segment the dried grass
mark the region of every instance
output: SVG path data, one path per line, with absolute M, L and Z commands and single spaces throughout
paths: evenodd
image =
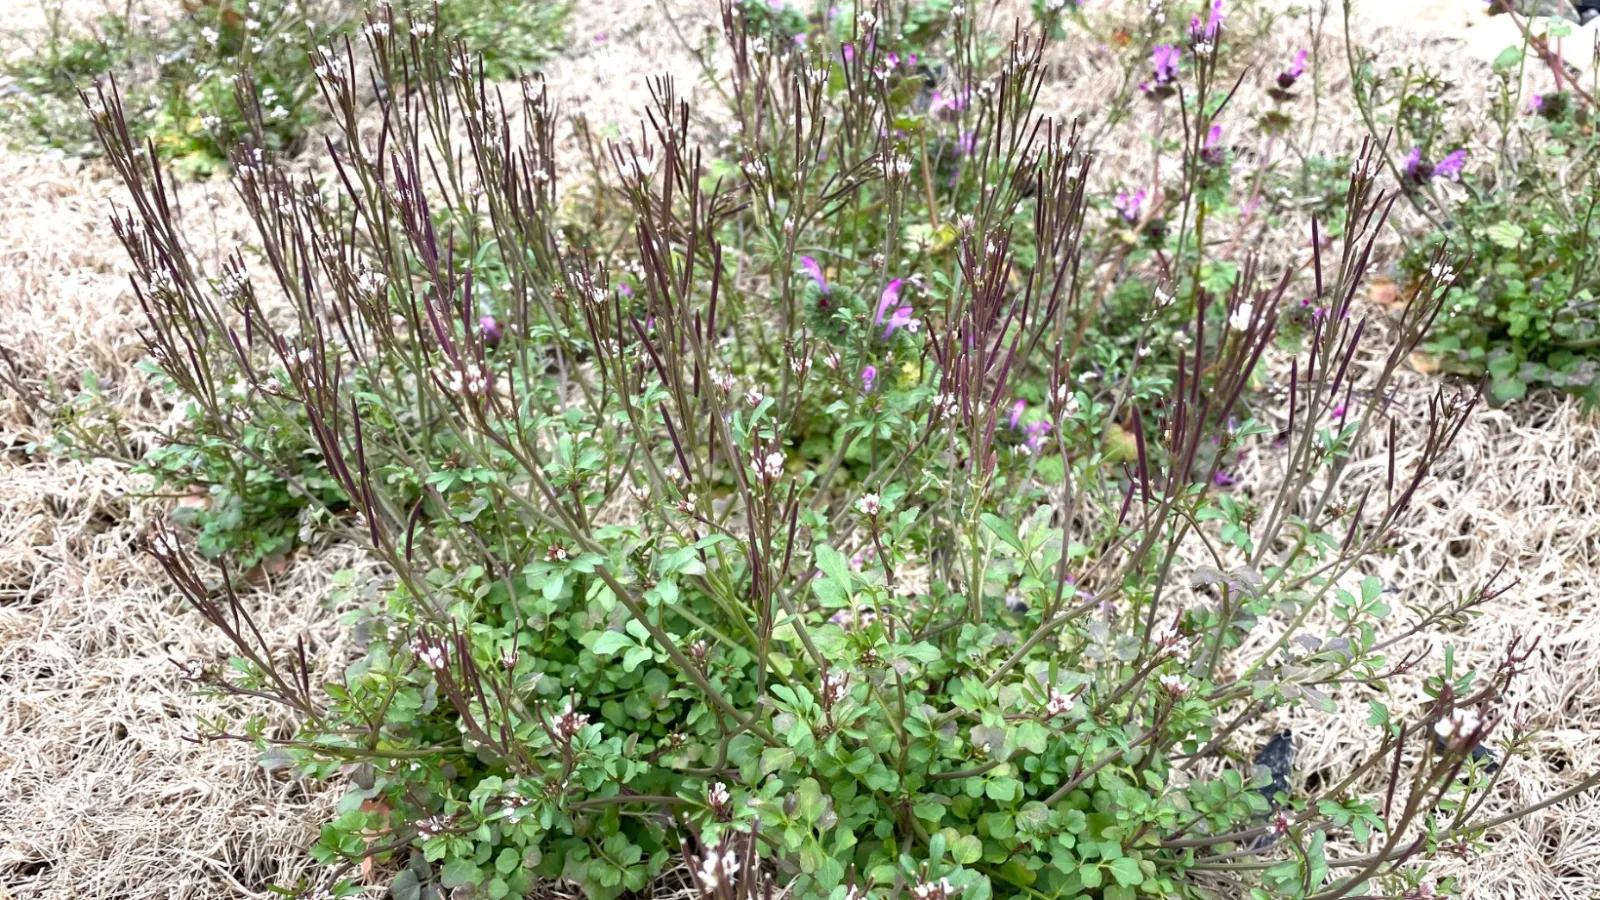
M 264 772 L 242 746 L 182 742 L 188 723 L 221 711 L 216 703 L 188 694 L 167 658 L 211 658 L 219 644 L 164 584 L 158 569 L 136 551 L 138 539 L 163 504 L 139 498 L 141 488 L 116 464 L 75 462 L 28 449 L 43 436 L 12 397 L 0 399 L 0 701 L 0 897 L 114 899 L 263 896 L 267 884 L 292 882 L 309 867 L 305 851 L 337 795 Z M 1458 633 L 1424 635 L 1436 659 L 1447 642 L 1469 663 L 1490 662 L 1513 635 L 1543 638 L 1519 699 L 1544 732 L 1535 758 L 1511 762 L 1490 811 L 1551 795 L 1599 766 L 1600 684 L 1600 552 L 1593 524 L 1600 509 L 1600 446 L 1596 423 L 1569 402 L 1543 398 L 1476 416 L 1404 525 L 1404 549 L 1377 570 L 1404 597 L 1421 603 L 1472 587 L 1501 566 L 1521 583 L 1486 615 Z M 0 338 L 32 370 L 68 381 L 93 368 L 128 421 L 151 425 L 166 416 L 132 367 L 143 356 L 121 251 L 103 221 L 118 190 L 101 167 L 0 150 Z M 629 133 L 648 99 L 646 77 L 670 71 L 693 103 L 699 72 L 660 8 L 632 0 L 577 4 L 571 30 L 579 52 L 548 67 L 553 92 L 597 128 Z M 1463 874 L 1477 899 L 1600 897 L 1600 799 L 1590 796 L 1553 807 L 1495 835 L 1487 852 L 1444 868 Z M 324 603 L 332 571 L 357 563 L 349 547 L 299 557 L 283 578 L 254 591 L 259 620 L 278 638 L 308 634 L 321 666 L 334 667 L 352 651 Z M 1364 708 L 1351 704 L 1338 717 L 1299 713 L 1285 719 L 1300 735 L 1302 778 L 1347 764 L 1368 748 Z M 1064 47 L 1046 108 L 1063 113 L 1107 88 L 1092 47 Z M 1114 179 L 1147 169 L 1148 155 L 1135 140 L 1137 120 L 1106 138 L 1099 178 Z M 224 185 L 187 187 L 190 209 L 203 209 L 208 189 L 223 197 L 212 221 L 223 248 L 248 232 Z M 1392 51 L 1436 54 L 1473 86 L 1484 81 L 1444 43 L 1375 34 Z M 1433 379 L 1405 372 L 1398 401 L 1403 431 L 1413 430 Z M 670 4 L 683 36 L 695 40 L 714 10 L 707 0 Z M 0 1 L 9 25 L 35 33 L 43 26 L 42 5 Z M 1352 147 L 1362 131 L 1336 100 L 1322 112 L 1337 141 Z M 1263 67 L 1304 41 L 1286 31 L 1263 54 Z M 1266 453 L 1241 464 L 1242 491 L 1274 460 Z M 1354 477 L 1381 480 L 1381 462 L 1362 462 Z M 78 1 L 68 14 L 91 15 L 96 5 Z

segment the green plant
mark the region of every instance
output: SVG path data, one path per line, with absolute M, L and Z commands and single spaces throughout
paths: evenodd
M 246 124 L 235 101 L 236 79 L 247 75 L 261 110 L 259 142 L 266 148 L 289 153 L 298 149 L 312 120 L 314 85 L 309 46 L 333 37 L 347 16 L 342 0 L 221 0 L 197 5 L 169 21 L 160 21 L 133 5 L 119 15 L 104 15 L 89 34 L 74 34 L 56 22 L 43 46 L 8 63 L 9 72 L 21 90 L 8 98 L 0 115 L 21 138 L 77 152 L 94 148 L 92 133 L 86 131 L 80 94 L 114 71 L 123 82 L 124 95 L 138 114 L 130 124 L 139 140 L 148 139 L 162 156 L 193 172 L 210 172 L 242 138 Z
M 1043 68 L 1039 43 L 1021 34 L 993 58 L 959 5 L 906 47 L 896 4 L 809 17 L 805 41 L 775 42 L 732 4 L 722 7 L 726 153 L 704 155 L 691 140 L 691 111 L 664 79 L 640 138 L 606 146 L 610 170 L 575 188 L 556 174 L 556 121 L 541 83 L 525 78 L 513 125 L 464 49 L 381 8 L 368 32 L 386 153 L 339 153 L 328 191 L 285 171 L 275 154 L 245 145 L 236 174 L 286 314 L 269 316 L 241 259 L 208 275 L 187 251 L 165 179 L 127 138 L 120 99 L 103 92 L 95 126 L 135 205 L 114 223 L 133 260 L 153 354 L 210 439 L 236 444 L 234 383 L 316 452 L 349 508 L 331 524 L 384 565 L 378 584 L 346 583 L 337 600 L 370 643 L 332 683 L 315 688 L 303 654 L 265 643 L 225 564 L 217 580 L 164 528 L 150 547 L 184 597 L 232 643 L 232 664 L 184 667 L 203 689 L 278 701 L 296 714 L 291 737 L 259 718 L 201 723 L 199 739 L 243 739 L 311 778 L 353 773 L 348 794 L 312 852 L 330 867 L 322 895 L 353 896 L 364 863 L 389 869 L 397 896 L 524 896 L 542 879 L 566 879 L 597 899 L 637 892 L 682 858 L 701 896 L 752 898 L 781 882 L 803 897 L 1196 897 L 1209 877 L 1256 897 L 1424 896 L 1429 855 L 1482 839 L 1481 802 L 1528 737 L 1500 703 L 1530 649 L 1517 642 L 1481 673 L 1446 655 L 1409 714 L 1372 702 L 1372 751 L 1306 796 L 1235 736 L 1282 709 L 1331 710 L 1348 683 L 1378 685 L 1433 661 L 1397 648 L 1416 633 L 1472 616 L 1505 587 L 1489 585 L 1399 617 L 1369 566 L 1477 400 L 1439 391 L 1420 447 L 1389 446 L 1390 483 L 1355 498 L 1340 485 L 1354 458 L 1381 434 L 1392 373 L 1423 339 L 1445 295 L 1439 276 L 1419 282 L 1378 350 L 1354 301 L 1393 197 L 1380 188 L 1376 147 L 1363 148 L 1347 181 L 1338 242 L 1315 241 L 1303 280 L 1205 250 L 1234 199 L 1226 161 L 1220 6 L 1188 33 L 1154 32 L 1155 101 L 1185 110 L 1176 183 L 1162 186 L 1160 235 L 1136 209 L 1134 241 L 1091 242 L 1088 159 L 1070 131 L 1035 114 Z M 372 148 L 380 136 L 353 113 L 360 79 L 338 59 L 320 54 L 317 67 L 346 148 Z M 1284 471 L 1255 497 L 1219 490 L 1224 458 L 1283 437 Z M 1159 300 L 1133 332 L 1102 322 L 1106 273 Z M 1277 340 L 1291 285 L 1311 294 L 1298 342 Z M 1286 420 L 1251 404 L 1268 370 L 1284 384 Z M 1480 756 L 1491 735 L 1507 757 L 1492 773 Z
M 62 10 L 55 9 L 47 37 L 39 47 L 6 63 L 6 72 L 20 89 L 0 101 L 0 124 L 23 140 L 86 155 L 98 150 L 79 95 L 114 73 L 125 103 L 138 114 L 129 123 L 135 137 L 150 141 L 163 158 L 171 160 L 187 173 L 207 174 L 226 162 L 228 153 L 254 128 L 251 145 L 278 152 L 298 153 L 317 117 L 314 48 L 337 46 L 353 19 L 350 0 L 211 0 L 187 4 L 183 15 L 163 20 L 132 4 L 119 14 L 104 15 L 87 31 L 76 32 L 61 23 Z M 562 41 L 567 5 L 555 2 L 517 3 L 507 0 L 452 0 L 439 6 L 440 25 L 482 51 L 486 75 L 504 80 L 545 61 Z M 242 107 L 235 97 L 240 77 L 248 79 L 247 103 Z
M 1465 138 L 1447 133 L 1456 86 L 1416 63 L 1381 75 L 1364 63 L 1354 80 L 1358 100 L 1373 127 L 1394 126 L 1401 146 L 1413 146 L 1405 160 L 1391 161 L 1415 205 L 1434 227 L 1411 241 L 1398 267 L 1406 280 L 1425 278 L 1443 246 L 1465 262 L 1459 269 L 1447 268 L 1453 286 L 1425 350 L 1430 364 L 1459 375 L 1487 378 L 1490 396 L 1497 404 L 1521 399 L 1532 389 L 1551 388 L 1578 395 L 1591 405 L 1600 402 L 1600 283 L 1593 260 L 1594 212 L 1600 189 L 1593 172 L 1600 148 L 1592 120 L 1593 94 L 1568 81 L 1564 90 L 1524 100 L 1527 64 L 1549 58 L 1544 40 L 1527 33 L 1521 45 L 1508 47 L 1494 63 L 1493 158 L 1465 172 L 1466 150 L 1454 148 Z M 1447 182 L 1459 182 L 1460 190 L 1442 190 Z

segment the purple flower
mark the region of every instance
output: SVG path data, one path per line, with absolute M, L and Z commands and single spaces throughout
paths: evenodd
M 892 335 L 894 331 L 900 328 L 906 328 L 912 333 L 916 333 L 921 325 L 912 315 L 913 311 L 910 306 L 901 306 L 889 317 L 883 337 L 886 339 Z
M 1009 427 L 1014 430 L 1018 429 L 1027 405 L 1025 400 L 1018 399 L 1014 405 L 1010 414 L 1009 421 Z
M 864 392 L 871 392 L 874 388 L 877 376 L 877 370 L 875 366 L 869 364 L 861 370 L 861 378 Z
M 1453 182 L 1459 182 L 1467 155 L 1465 149 L 1458 149 L 1447 155 L 1435 165 L 1433 173 L 1437 177 L 1442 177 Z
M 1223 471 L 1218 470 L 1213 477 L 1213 484 L 1224 487 L 1231 486 L 1238 482 L 1235 478 Z
M 1413 147 L 1405 158 L 1403 168 L 1407 180 L 1414 186 L 1425 185 L 1435 177 L 1441 177 L 1454 182 L 1460 180 L 1467 154 L 1463 148 L 1453 151 L 1437 163 L 1431 163 L 1423 159 L 1419 147 Z
M 882 324 L 885 313 L 890 307 L 898 303 L 900 289 L 902 285 L 902 279 L 897 278 L 890 281 L 882 293 L 876 312 L 875 324 Z
M 1033 451 L 1038 451 L 1043 443 L 1044 436 L 1050 432 L 1052 427 L 1048 421 L 1041 419 L 1030 424 L 1026 430 L 1027 437 L 1026 446 Z
M 830 288 L 824 276 L 820 266 L 811 256 L 801 256 L 801 266 L 814 282 L 822 294 L 830 294 Z
M 976 138 L 974 132 L 962 132 L 958 137 L 958 151 L 960 155 L 965 156 L 971 155 L 975 149 Z
M 1135 193 L 1131 195 L 1125 191 L 1119 192 L 1113 204 L 1125 221 L 1132 222 L 1137 221 L 1146 193 L 1142 188 Z
M 1156 88 L 1163 88 L 1168 86 L 1176 80 L 1181 52 L 1175 45 L 1158 45 L 1152 51 L 1151 60 L 1154 70 Z
M 1277 76 L 1277 85 L 1282 90 L 1289 90 L 1304 73 L 1308 51 L 1301 49 L 1295 57 L 1290 67 Z
M 1204 29 L 1203 36 L 1207 41 L 1214 41 L 1219 33 L 1225 17 L 1223 0 L 1214 0 Z
M 631 298 L 633 296 L 633 292 L 630 286 L 625 283 L 619 283 L 617 290 L 622 296 Z
M 481 337 L 485 345 L 493 347 L 498 345 L 502 338 L 502 331 L 495 317 L 487 314 L 480 317 L 479 324 Z
M 1541 94 L 1534 94 L 1530 99 L 1529 106 L 1529 110 L 1537 113 L 1543 111 L 1543 98 Z
M 967 92 L 953 93 L 947 96 L 942 92 L 935 89 L 931 96 L 929 106 L 929 114 L 946 119 L 953 119 L 965 108 L 967 101 Z
M 853 45 L 847 43 L 842 46 L 842 54 L 843 60 L 847 63 L 853 62 L 855 55 L 855 51 Z
M 1405 158 L 1403 164 L 1403 171 L 1408 180 L 1419 185 L 1425 183 L 1432 178 L 1433 166 L 1422 159 L 1420 147 L 1413 146 Z
M 1225 151 L 1221 145 L 1222 129 L 1220 125 L 1212 125 L 1208 132 L 1201 151 L 1201 159 L 1205 164 L 1214 168 L 1222 165 L 1225 161 Z

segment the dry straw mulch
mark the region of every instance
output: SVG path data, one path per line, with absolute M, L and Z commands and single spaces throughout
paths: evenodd
M 290 883 L 309 868 L 305 850 L 339 794 L 261 770 L 247 747 L 182 741 L 193 720 L 225 711 L 187 692 L 169 659 L 213 658 L 219 643 L 167 588 L 156 566 L 137 552 L 140 536 L 165 507 L 115 463 L 68 461 L 29 446 L 45 437 L 13 398 L 0 398 L 0 736 L 0 897 L 141 900 L 147 898 L 265 897 L 268 883 Z M 1463 660 L 1488 665 L 1515 635 L 1543 640 L 1518 701 L 1543 731 L 1536 758 L 1512 762 L 1490 810 L 1555 794 L 1600 765 L 1600 610 L 1595 588 L 1600 581 L 1600 428 L 1569 402 L 1543 398 L 1475 417 L 1404 527 L 1405 550 L 1383 563 L 1383 576 L 1402 600 L 1431 601 L 1475 586 L 1501 567 L 1520 583 L 1485 615 L 1457 633 L 1426 635 L 1436 661 L 1449 642 Z M 121 252 L 104 219 L 119 191 L 100 166 L 4 149 L 0 163 L 0 338 L 32 371 L 70 381 L 92 368 L 129 422 L 148 428 L 167 416 L 132 368 L 144 355 L 135 331 L 139 321 Z M 671 72 L 683 93 L 697 88 L 698 63 L 682 48 L 712 22 L 710 0 L 676 0 L 669 9 L 627 0 L 577 4 L 571 29 L 575 52 L 546 72 L 557 96 L 599 128 L 614 125 L 627 134 L 648 99 L 647 77 Z M 1489 852 L 1445 866 L 1466 876 L 1477 899 L 1600 897 L 1600 797 L 1561 803 L 1493 836 Z M 254 591 L 258 620 L 280 639 L 306 634 L 321 664 L 332 671 L 351 651 L 327 604 L 331 574 L 361 562 L 349 547 L 299 555 Z M 1364 705 L 1352 700 L 1337 718 L 1302 712 L 1284 719 L 1300 736 L 1303 777 L 1346 764 L 1367 748 Z M 248 234 L 224 183 L 186 187 L 185 200 L 223 250 Z M 1065 112 L 1099 89 L 1089 46 L 1063 54 L 1048 102 Z M 1470 79 L 1475 71 L 1443 42 L 1417 44 L 1405 35 L 1368 35 L 1391 51 L 1436 53 Z M 1398 402 L 1402 430 L 1414 429 L 1433 380 L 1410 373 Z M 0 0 L 7 26 L 37 34 L 45 19 L 35 0 Z M 1134 142 L 1108 139 L 1101 177 L 1141 168 Z M 1347 109 L 1326 109 L 1332 139 L 1348 145 L 1360 135 Z M 1247 490 L 1272 459 L 1246 461 L 1239 490 Z M 1382 479 L 1382 462 L 1374 459 L 1356 478 Z M 1277 40 L 1285 54 L 1303 39 L 1287 32 Z M 68 13 L 92 16 L 98 4 L 83 0 Z

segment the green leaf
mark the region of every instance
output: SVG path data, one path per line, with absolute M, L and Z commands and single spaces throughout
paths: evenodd
M 815 553 L 815 558 L 817 566 L 823 573 L 848 591 L 851 584 L 851 578 L 846 558 L 837 550 L 825 544 L 817 547 Z
M 450 889 L 469 884 L 476 885 L 481 878 L 481 874 L 477 866 L 469 859 L 456 858 L 451 860 L 444 865 L 440 873 L 441 883 L 445 888 Z
M 999 539 L 1021 553 L 1025 552 L 1022 542 L 1015 527 L 1010 523 L 993 514 L 985 513 L 979 517 L 984 526 Z
M 1486 230 L 1486 235 L 1492 243 L 1506 249 L 1517 249 L 1526 233 L 1522 227 L 1511 222 L 1500 222 L 1490 226 Z
M 1123 857 L 1112 862 L 1110 867 L 1112 875 L 1120 885 L 1127 886 L 1136 885 L 1142 881 L 1143 877 L 1137 860 L 1129 857 Z
M 649 648 L 636 646 L 631 648 L 624 654 L 623 663 L 624 672 L 632 672 L 642 664 L 653 659 L 653 653 Z
M 1101 885 L 1103 877 L 1100 867 L 1098 863 L 1085 863 L 1080 866 L 1078 873 L 1080 881 L 1085 888 L 1094 889 Z
M 1505 73 L 1517 68 L 1521 65 L 1524 54 L 1522 47 L 1513 45 L 1503 49 L 1492 62 L 1492 68 L 1495 73 Z
M 615 631 L 607 631 L 600 635 L 595 641 L 590 650 L 597 656 L 608 656 L 613 655 L 625 648 L 634 646 L 633 642 L 626 633 Z
M 766 775 L 792 766 L 797 758 L 794 749 L 779 747 L 769 747 L 762 752 L 760 763 L 760 773 Z
M 975 835 L 968 834 L 955 841 L 951 848 L 951 853 L 956 862 L 963 865 L 969 865 L 975 863 L 981 858 L 983 850 L 982 841 Z

